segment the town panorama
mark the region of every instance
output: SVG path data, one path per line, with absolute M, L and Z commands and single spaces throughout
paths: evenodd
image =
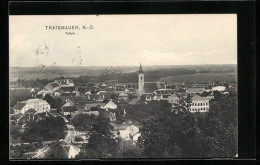
M 104 159 L 109 160 L 152 159 L 229 158 L 238 158 L 238 136 L 237 47 L 236 14 L 148 14 L 134 15 L 125 15 L 29 15 L 10 15 L 9 20 L 9 93 L 9 156 L 10 160 L 87 160 Z

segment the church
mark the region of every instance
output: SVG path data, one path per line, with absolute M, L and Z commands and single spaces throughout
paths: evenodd
M 145 82 L 144 79 L 144 74 L 141 63 L 140 66 L 138 76 L 138 92 L 139 96 L 143 95 L 144 94 L 150 94 L 158 90 L 162 90 L 166 89 L 165 82 Z

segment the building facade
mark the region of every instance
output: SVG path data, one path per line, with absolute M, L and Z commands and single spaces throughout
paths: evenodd
M 198 95 L 194 95 L 196 96 L 192 97 L 192 101 L 190 109 L 190 112 L 194 113 L 197 112 L 208 112 L 209 110 L 209 99 L 206 97 L 202 97 Z
M 17 114 L 24 114 L 27 110 L 32 109 L 36 110 L 38 112 L 49 112 L 50 110 L 50 106 L 45 100 L 39 99 L 30 99 L 23 101 L 16 104 L 13 108 L 14 112 Z

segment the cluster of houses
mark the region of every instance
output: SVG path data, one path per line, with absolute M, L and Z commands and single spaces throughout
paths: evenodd
M 62 115 L 69 123 L 69 120 L 73 115 L 82 113 L 95 116 L 102 115 L 109 118 L 113 134 L 117 137 L 127 140 L 131 140 L 135 143 L 140 135 L 140 124 L 129 121 L 119 124 L 116 121 L 116 114 L 113 112 L 118 109 L 118 104 L 123 103 L 133 105 L 144 101 L 140 98 L 144 98 L 145 103 L 156 100 L 157 101 L 165 100 L 172 104 L 173 109 L 179 106 L 181 98 L 191 96 L 191 102 L 189 110 L 191 113 L 200 112 L 209 112 L 209 101 L 215 97 L 213 91 L 218 91 L 224 94 L 229 93 L 223 84 L 207 83 L 203 83 L 187 84 L 186 82 L 171 84 L 167 84 L 163 81 L 151 82 L 144 82 L 144 73 L 141 64 L 138 75 L 138 81 L 137 85 L 132 83 L 122 83 L 110 82 L 92 83 L 75 85 L 71 79 L 59 79 L 47 84 L 43 89 L 36 94 L 34 90 L 32 90 L 32 96 L 35 97 L 21 102 L 17 102 L 12 109 L 14 114 L 19 114 L 20 117 L 11 116 L 12 120 L 18 122 L 25 122 L 31 120 L 37 120 L 35 121 L 43 120 L 48 117 L 56 117 Z M 61 98 L 63 102 L 59 113 L 54 109 L 43 99 L 36 98 L 36 95 L 41 95 L 44 97 L 47 93 L 54 98 Z M 125 109 L 123 115 L 126 115 Z
M 166 83 L 161 81 L 159 82 L 145 82 L 144 79 L 144 73 L 142 69 L 142 68 L 141 64 L 140 67 L 138 77 L 138 92 L 139 96 L 144 97 L 147 102 L 154 100 L 158 101 L 162 100 L 166 100 L 170 103 L 171 103 L 173 108 L 179 105 L 180 97 L 190 95 L 191 97 L 192 102 L 190 107 L 189 110 L 191 113 L 198 112 L 208 112 L 209 110 L 209 101 L 214 98 L 214 91 L 218 91 L 224 94 L 228 94 L 227 87 L 222 84 L 217 84 L 213 82 L 211 83 L 204 83 L 186 84 L 185 82 L 181 83 L 171 84 L 164 84 Z M 202 94 L 205 93 L 203 97 Z

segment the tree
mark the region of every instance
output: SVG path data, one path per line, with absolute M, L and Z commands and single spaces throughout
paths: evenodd
M 96 119 L 97 118 L 93 115 L 83 114 L 77 114 L 73 116 L 71 120 L 71 121 L 73 125 L 76 129 L 76 130 L 83 131 L 89 131 L 90 129 L 93 125 Z
M 45 155 L 44 159 L 68 159 L 68 154 L 65 150 L 63 146 L 62 148 L 62 144 L 58 141 L 50 145 L 48 150 Z
M 169 140 L 167 123 L 165 122 L 164 117 L 163 115 L 155 115 L 145 120 L 143 124 L 143 128 L 141 130 L 141 136 L 139 140 L 138 138 L 138 146 L 143 149 L 143 156 L 150 158 L 158 158 L 167 157 L 168 155 L 167 146 L 168 140 Z
M 21 137 L 22 140 L 26 142 L 34 142 L 38 141 L 40 142 L 44 140 L 57 140 L 62 139 L 65 137 L 67 128 L 63 118 L 59 117 L 47 117 L 46 119 L 38 121 L 32 121 L 27 124 L 27 127 Z
M 53 97 L 48 94 L 46 94 L 44 98 L 45 101 L 52 107 L 53 107 L 53 103 L 54 101 Z
M 109 129 L 109 119 L 105 118 L 104 119 L 101 115 L 97 117 L 96 121 L 93 125 L 92 129 L 90 130 L 89 135 L 90 136 L 87 144 L 76 158 L 111 158 L 116 156 L 117 154 L 117 143 L 115 139 L 113 139 L 112 134 Z

